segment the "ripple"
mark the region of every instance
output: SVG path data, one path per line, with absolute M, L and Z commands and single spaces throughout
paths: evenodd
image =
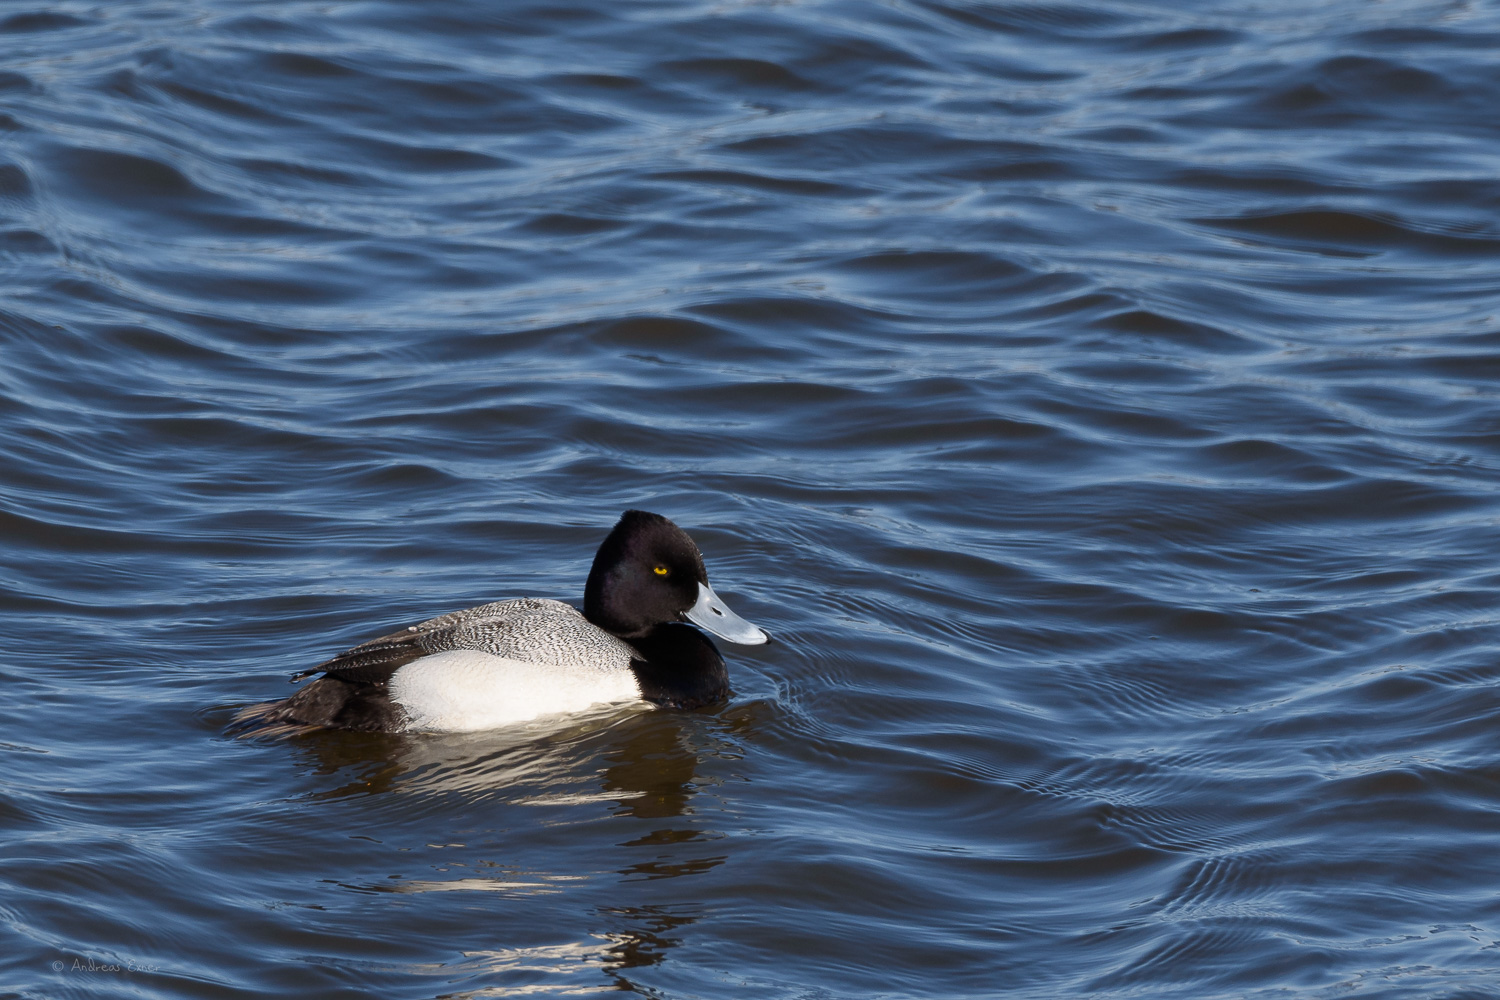
M 1278 247 L 1297 248 L 1325 254 L 1371 257 L 1395 250 L 1457 256 L 1493 253 L 1500 240 L 1465 234 L 1427 231 L 1396 218 L 1331 211 L 1309 210 L 1246 218 L 1194 220 L 1202 224 L 1265 238 Z

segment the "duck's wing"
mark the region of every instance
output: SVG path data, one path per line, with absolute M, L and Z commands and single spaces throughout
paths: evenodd
M 586 662 L 601 669 L 628 669 L 631 647 L 589 623 L 575 608 L 557 601 L 527 598 L 496 602 L 440 616 L 360 644 L 298 675 L 299 679 L 317 672 L 353 683 L 385 683 L 398 668 L 422 657 L 447 650 L 469 649 L 531 662 L 552 663 L 561 666 Z

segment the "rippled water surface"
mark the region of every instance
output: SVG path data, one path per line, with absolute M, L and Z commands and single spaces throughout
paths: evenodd
M 1500 474 L 1500 10 L 1492 3 L 889 0 L 885 2 L 8 0 L 0 20 L 0 995 L 26 997 L 464 997 L 635 994 L 658 998 L 1472 998 L 1500 996 Z M 704 711 L 613 709 L 477 735 L 236 738 L 228 724 L 238 707 L 291 692 L 286 677 L 361 639 L 452 608 L 523 594 L 578 600 L 594 547 L 627 506 L 668 514 L 699 540 L 719 592 L 777 641 L 727 649 L 735 696 Z

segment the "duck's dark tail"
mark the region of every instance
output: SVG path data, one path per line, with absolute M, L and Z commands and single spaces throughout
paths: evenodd
M 250 705 L 236 713 L 233 723 L 246 736 L 273 736 L 290 735 L 328 728 L 375 732 L 397 732 L 405 728 L 409 720 L 401 707 L 390 699 L 387 685 L 344 681 L 330 676 L 325 676 L 311 682 L 287 699 Z

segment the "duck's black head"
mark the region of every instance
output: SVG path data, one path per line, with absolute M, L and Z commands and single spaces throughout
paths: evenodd
M 766 634 L 730 611 L 710 588 L 702 557 L 694 541 L 680 528 L 662 515 L 629 509 L 599 547 L 585 587 L 584 617 L 601 628 L 626 640 L 644 638 L 656 625 L 689 621 L 729 641 L 747 644 L 765 643 Z

